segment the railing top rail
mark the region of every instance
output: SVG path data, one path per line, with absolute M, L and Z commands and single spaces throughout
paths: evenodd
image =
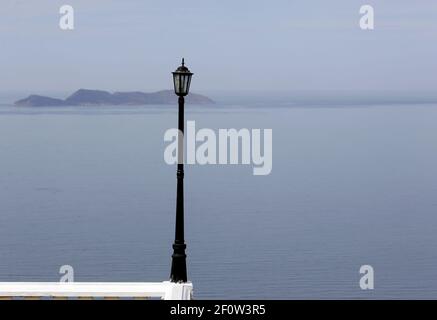
M 139 298 L 152 297 L 150 298 L 159 297 L 163 299 L 190 300 L 192 295 L 192 285 L 190 282 L 184 283 L 175 283 L 167 281 L 163 282 L 0 282 L 0 297 L 101 297 Z

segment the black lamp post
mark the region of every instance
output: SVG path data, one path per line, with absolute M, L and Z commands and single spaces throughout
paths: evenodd
M 184 143 L 183 139 L 184 129 L 184 98 L 189 92 L 192 74 L 184 63 L 184 59 L 182 59 L 182 65 L 177 68 L 173 75 L 174 86 L 175 94 L 179 96 L 178 103 L 179 107 L 178 114 L 178 127 L 179 131 L 178 140 L 178 154 L 177 177 L 177 189 L 176 212 L 175 241 L 173 245 L 172 265 L 170 278 L 172 282 L 187 282 L 186 254 L 185 252 L 186 246 L 184 238 L 184 198 L 183 189 L 184 167 L 183 163 L 184 155 Z

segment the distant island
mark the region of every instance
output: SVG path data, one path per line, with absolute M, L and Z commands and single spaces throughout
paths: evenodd
M 130 92 L 117 92 L 111 93 L 107 91 L 97 90 L 79 89 L 64 100 L 40 95 L 31 95 L 26 98 L 19 100 L 14 103 L 17 106 L 74 106 L 89 106 L 112 105 L 138 105 L 161 104 L 177 104 L 177 97 L 172 90 L 164 90 L 156 92 L 148 93 L 138 91 Z M 213 100 L 200 94 L 190 93 L 186 98 L 186 104 L 214 104 Z

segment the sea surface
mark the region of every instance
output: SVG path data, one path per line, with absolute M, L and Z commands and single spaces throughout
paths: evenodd
M 398 104 L 328 105 L 312 106 L 272 101 L 251 106 L 228 102 L 213 106 L 187 106 L 186 120 L 195 120 L 197 128 L 225 129 L 230 128 L 273 128 L 273 170 L 269 176 L 253 176 L 252 165 L 187 165 L 185 173 L 186 233 L 189 278 L 194 284 L 195 298 L 234 299 L 246 298 L 289 299 L 319 298 L 400 299 L 437 298 L 437 104 Z M 63 265 L 73 265 L 75 281 L 163 281 L 169 278 L 175 217 L 176 167 L 164 163 L 164 131 L 177 125 L 177 106 L 83 107 L 28 108 L 11 106 L 6 103 L 0 106 L 0 281 L 60 281 L 59 267 Z M 372 265 L 375 275 L 374 290 L 360 290 L 361 265 Z

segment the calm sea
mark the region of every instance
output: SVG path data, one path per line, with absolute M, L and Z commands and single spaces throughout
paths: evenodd
M 186 120 L 196 120 L 196 128 L 273 128 L 273 170 L 269 176 L 254 176 L 250 165 L 187 166 L 185 178 L 186 202 L 186 232 L 189 278 L 194 282 L 195 298 L 437 298 L 437 105 L 399 105 L 292 107 L 276 102 L 251 108 L 233 104 L 187 108 Z M 0 281 L 59 281 L 59 266 L 68 264 L 74 267 L 76 281 L 160 281 L 169 279 L 171 249 L 174 233 L 176 180 L 174 167 L 164 163 L 164 131 L 177 125 L 176 106 L 44 108 L 20 108 L 4 105 L 0 109 Z M 359 286 L 359 267 L 366 264 L 373 266 L 375 273 L 375 290 L 362 291 Z

